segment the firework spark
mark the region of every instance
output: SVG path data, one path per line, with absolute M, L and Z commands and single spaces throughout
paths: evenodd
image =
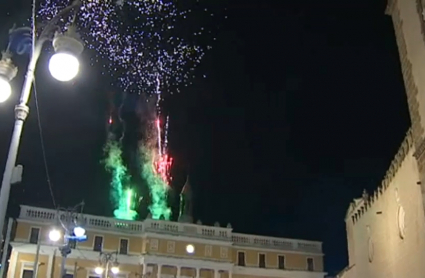
M 163 181 L 169 186 L 171 179 L 170 171 L 173 161 L 172 157 L 168 156 L 166 145 L 167 139 L 162 140 L 163 133 L 161 128 L 161 124 L 158 118 L 156 121 L 158 148 L 158 154 L 156 158 L 153 163 L 154 170 L 156 174 L 160 176 Z M 167 120 L 166 128 L 166 132 L 164 132 L 164 136 L 166 136 L 168 127 L 168 122 Z
M 139 93 L 143 92 L 150 94 L 161 92 L 157 87 L 159 83 L 170 92 L 179 90 L 179 86 L 183 84 L 188 85 L 193 75 L 193 71 L 200 62 L 205 53 L 203 47 L 191 44 L 181 36 L 176 35 L 176 25 L 186 19 L 192 10 L 179 10 L 173 0 L 156 0 L 152 1 L 136 0 L 83 0 L 81 8 L 77 16 L 77 23 L 84 41 L 89 49 L 96 50 L 96 55 L 93 59 L 93 63 L 106 59 L 105 71 L 114 77 L 114 84 L 120 86 L 124 91 Z M 43 20 L 49 20 L 68 4 L 69 0 L 45 0 L 39 9 L 38 16 Z M 190 35 L 201 36 L 206 29 L 200 27 L 200 30 Z M 215 16 L 206 10 L 209 16 Z

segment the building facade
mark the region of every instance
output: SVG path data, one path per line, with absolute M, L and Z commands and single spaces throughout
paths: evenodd
M 347 233 L 349 264 L 337 277 L 343 278 L 418 277 L 425 277 L 425 217 L 424 213 L 425 203 L 425 80 L 425 0 L 388 0 L 386 13 L 392 18 L 397 42 L 411 120 L 412 124 L 382 183 L 375 192 L 369 195 L 365 192 L 362 196 L 351 203 L 345 219 Z
M 349 265 L 336 277 L 354 278 L 425 277 L 425 221 L 421 189 L 420 174 L 414 154 L 415 150 L 412 131 L 409 131 L 390 167 L 382 183 L 375 192 L 369 195 L 365 191 L 362 196 L 351 203 L 347 212 L 345 220 L 346 224 L 349 259 Z
M 309 278 L 322 278 L 327 274 L 323 272 L 323 261 L 322 244 L 318 242 L 233 233 L 231 227 L 206 226 L 201 224 L 193 224 L 147 219 L 143 221 L 128 221 L 92 215 L 83 215 L 84 225 L 88 237 L 87 241 L 75 244 L 66 262 L 66 270 L 68 278 L 94 278 L 102 276 L 94 272 L 99 263 L 100 252 L 116 252 L 120 271 L 116 276 L 120 278 L 187 278 L 192 277 L 201 278 L 246 278 L 250 277 Z M 17 221 L 7 275 L 8 278 L 32 278 L 35 258 L 39 247 L 37 278 L 60 278 L 61 256 L 58 250 L 58 243 L 49 243 L 48 232 L 58 224 L 57 219 L 61 217 L 61 211 L 25 206 L 21 206 L 21 212 Z M 187 251 L 189 245 L 193 249 L 191 253 Z

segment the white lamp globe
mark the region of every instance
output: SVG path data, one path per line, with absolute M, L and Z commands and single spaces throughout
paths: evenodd
M 49 232 L 49 239 L 54 242 L 60 241 L 58 240 L 61 238 L 61 234 L 59 230 L 55 229 L 54 229 Z
M 186 246 L 186 252 L 190 254 L 193 254 L 195 249 L 193 245 L 191 244 L 190 244 Z
M 103 268 L 98 266 L 98 267 L 95 268 L 95 273 L 99 275 L 101 275 L 103 272 L 104 271 Z
M 49 70 L 52 76 L 59 81 L 66 82 L 71 80 L 75 78 L 79 71 L 79 60 L 73 55 L 68 53 L 58 52 L 53 55 L 50 59 L 49 66 Z
M 10 84 L 4 77 L 0 76 L 0 103 L 1 103 L 5 101 L 9 98 L 12 92 L 12 90 Z
M 118 274 L 119 270 L 120 269 L 116 266 L 114 266 L 111 268 L 111 272 L 114 274 Z
M 74 231 L 74 235 L 77 237 L 83 237 L 85 234 L 85 229 L 79 226 L 76 226 L 73 231 Z

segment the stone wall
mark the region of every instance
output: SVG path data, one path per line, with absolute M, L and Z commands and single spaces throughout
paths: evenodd
M 351 206 L 347 214 L 346 220 L 350 262 L 349 269 L 342 273 L 340 277 L 349 278 L 377 278 L 400 277 L 425 277 L 425 224 L 423 204 L 419 179 L 419 173 L 416 161 L 414 157 L 415 148 L 411 139 L 411 133 L 409 132 L 380 187 L 371 195 L 364 194 L 362 198 L 356 200 Z

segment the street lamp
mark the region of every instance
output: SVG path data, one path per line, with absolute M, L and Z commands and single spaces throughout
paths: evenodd
M 73 230 L 75 237 L 81 238 L 84 237 L 86 232 L 85 229 L 80 226 L 75 226 Z
M 53 39 L 53 43 L 56 53 L 52 58 L 49 67 L 53 76 L 62 81 L 71 80 L 78 72 L 79 64 L 74 61 L 69 64 L 63 64 L 59 67 L 59 62 L 67 62 L 71 61 L 70 55 L 79 55 L 83 50 L 83 45 L 76 34 L 75 30 L 73 26 L 68 27 L 68 31 L 61 35 L 56 32 L 58 22 L 69 13 L 73 11 L 77 12 L 81 5 L 80 0 L 74 0 L 71 5 L 63 9 L 51 20 L 46 25 L 37 40 L 33 37 L 33 49 L 18 104 L 15 108 L 15 122 L 10 145 L 2 181 L 0 193 L 0 231 L 3 230 L 7 207 L 10 193 L 12 178 L 14 170 L 24 123 L 28 115 L 29 111 L 28 103 L 30 96 L 36 68 L 44 43 Z M 11 60 L 10 52 L 6 51 L 0 62 L 0 100 L 4 101 L 11 95 L 11 90 L 9 82 L 16 74 L 16 69 Z M 0 242 L 2 242 L 3 233 L 0 233 Z M 63 56 L 66 52 L 68 56 Z M 63 68 L 70 68 L 66 70 Z
M 60 241 L 59 240 L 61 237 L 61 235 L 60 231 L 56 229 L 52 229 L 49 233 L 49 239 L 54 242 Z
M 71 80 L 75 78 L 79 71 L 79 61 L 77 57 L 79 55 L 84 51 L 84 47 L 79 38 L 74 26 L 70 26 L 65 34 L 57 34 L 53 40 L 53 46 L 56 53 L 50 58 L 49 67 L 50 72 L 53 77 L 59 81 L 66 82 Z
M 61 253 L 62 257 L 61 268 L 61 276 L 62 278 L 66 276 L 66 272 L 65 268 L 67 256 L 71 253 L 71 247 L 69 243 L 70 240 L 73 240 L 81 242 L 87 240 L 86 230 L 81 226 L 81 222 L 84 220 L 80 218 L 80 214 L 77 210 L 81 205 L 81 213 L 84 205 L 84 201 L 74 207 L 63 211 L 61 214 L 58 210 L 58 219 L 61 225 L 64 230 L 63 239 L 63 245 L 59 249 Z M 49 235 L 50 236 L 55 239 L 61 237 L 61 233 L 57 230 L 52 230 Z
M 95 269 L 95 273 L 99 275 L 103 274 L 104 269 L 102 268 L 104 267 L 97 266 Z
M 186 247 L 186 252 L 189 254 L 193 254 L 195 250 L 194 246 L 192 244 L 188 244 Z
M 5 101 L 9 98 L 11 94 L 11 90 L 12 90 L 8 80 L 5 78 L 1 76 L 0 77 L 0 102 L 4 102 Z
M 40 233 L 39 236 L 37 240 L 37 245 L 36 252 L 33 269 L 33 273 L 32 278 L 36 278 L 38 275 L 39 261 L 40 247 L 41 249 L 42 239 Z M 61 238 L 61 234 L 59 230 L 55 229 L 51 229 L 49 233 L 49 240 L 53 242 L 57 242 Z
M 101 252 L 100 255 L 99 260 L 99 264 L 100 265 L 95 268 L 95 273 L 99 275 L 100 275 L 104 274 L 104 278 L 109 278 L 109 272 L 110 272 L 115 275 L 119 273 L 118 253 L 119 252 L 113 252 L 109 253 Z
M 117 263 L 111 267 L 111 272 L 114 274 L 118 274 L 119 272 L 119 267 Z
M 13 63 L 11 59 L 11 55 L 9 51 L 7 51 L 2 53 L 2 58 L 0 61 L 0 102 L 3 102 L 7 100 L 10 96 L 12 92 L 12 90 L 9 82 L 16 76 L 17 72 L 17 67 L 13 65 Z

